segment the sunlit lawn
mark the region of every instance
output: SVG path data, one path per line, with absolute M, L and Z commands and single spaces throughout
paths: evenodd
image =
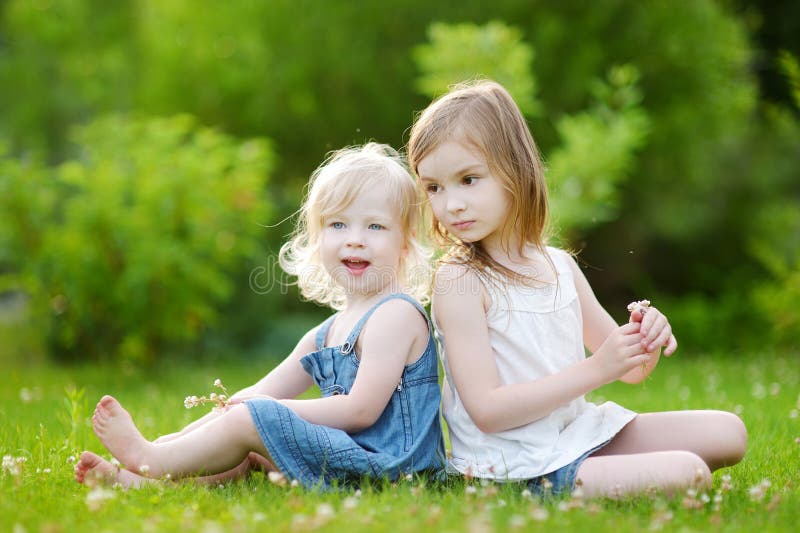
M 274 363 L 270 359 L 197 364 L 163 364 L 149 371 L 133 367 L 24 365 L 3 368 L 3 385 L 0 389 L 0 450 L 3 456 L 25 457 L 18 475 L 4 469 L 0 482 L 0 529 L 11 531 L 223 531 L 325 529 L 356 530 L 505 530 L 511 528 L 585 529 L 589 531 L 637 531 L 645 529 L 750 531 L 791 530 L 800 522 L 800 440 L 800 367 L 797 354 L 732 354 L 729 358 L 685 353 L 663 361 L 653 378 L 639 386 L 613 385 L 598 391 L 594 399 L 611 399 L 639 411 L 702 408 L 726 409 L 739 413 L 747 424 L 750 437 L 748 454 L 740 465 L 717 473 L 712 492 L 688 498 L 684 494 L 669 500 L 654 495 L 621 502 L 567 500 L 542 502 L 526 497 L 518 486 L 468 484 L 458 479 L 439 485 L 413 479 L 377 488 L 363 488 L 361 493 L 322 494 L 274 485 L 262 475 L 220 487 L 200 488 L 184 483 L 138 490 L 94 492 L 72 481 L 72 459 L 83 449 L 104 452 L 89 425 L 91 410 L 102 393 L 113 392 L 131 412 L 145 436 L 152 437 L 175 430 L 206 410 L 203 406 L 189 411 L 183 407 L 184 396 L 212 392 L 212 380 L 220 377 L 231 390 L 249 384 Z M 731 490 L 723 490 L 723 474 L 730 475 Z

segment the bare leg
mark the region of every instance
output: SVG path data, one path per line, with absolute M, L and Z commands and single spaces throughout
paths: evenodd
M 224 412 L 215 409 L 202 417 L 190 423 L 182 429 L 176 432 L 160 436 L 153 441 L 155 443 L 163 443 L 181 436 L 195 429 L 216 418 Z
M 722 411 L 704 410 L 649 413 L 640 414 L 619 432 L 609 444 L 594 454 L 593 457 L 633 454 L 662 451 L 688 451 L 700 457 L 712 471 L 722 467 L 738 463 L 745 454 L 747 443 L 747 433 L 743 422 L 734 414 Z
M 83 452 L 74 469 L 76 482 L 92 486 L 98 483 L 109 484 L 117 483 L 124 488 L 137 488 L 145 484 L 158 483 L 163 483 L 163 481 L 146 477 L 118 467 L 92 452 Z M 198 477 L 191 479 L 196 483 L 202 485 L 215 485 L 246 477 L 250 471 L 259 470 L 267 472 L 276 469 L 262 456 L 251 452 L 246 459 L 236 467 L 228 471 L 210 476 Z
M 582 489 L 587 497 L 619 497 L 644 492 L 653 488 L 670 495 L 689 487 L 703 488 L 711 486 L 711 473 L 704 461 L 698 456 L 690 452 L 682 451 L 663 451 L 628 455 L 589 456 L 579 467 L 576 478 L 582 482 Z
M 115 399 L 106 395 L 98 405 L 92 421 L 95 431 L 109 451 L 121 462 L 130 468 L 153 477 L 160 477 L 169 474 L 174 478 L 203 473 L 223 473 L 240 464 L 253 450 L 269 460 L 269 455 L 256 430 L 246 405 L 235 405 L 218 417 L 175 439 L 158 444 L 147 441 L 136 428 L 130 416 Z

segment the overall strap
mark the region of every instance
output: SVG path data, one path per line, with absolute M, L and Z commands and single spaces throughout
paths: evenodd
M 425 318 L 430 331 L 432 331 L 430 321 L 423 307 L 413 298 L 403 293 L 395 293 L 385 297 L 378 302 L 363 315 L 356 324 L 348 336 L 347 340 L 341 349 L 342 353 L 347 354 L 353 351 L 356 342 L 365 323 L 378 307 L 390 300 L 397 299 L 403 299 L 414 305 Z
M 319 351 L 325 347 L 325 340 L 326 340 L 328 331 L 338 313 L 335 313 L 326 319 L 322 324 L 318 330 L 316 335 L 315 342 L 316 350 Z

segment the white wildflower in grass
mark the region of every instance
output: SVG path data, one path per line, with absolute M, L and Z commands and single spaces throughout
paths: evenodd
M 335 516 L 335 511 L 333 506 L 329 503 L 322 503 L 317 506 L 316 513 L 316 517 L 327 521 L 331 519 Z
M 67 464 L 68 463 L 75 463 L 76 461 L 76 460 L 75 456 L 71 455 L 66 459 Z
M 299 514 L 293 515 L 292 520 L 292 525 L 291 530 L 306 529 L 309 522 L 309 517 L 303 513 Z
M 544 507 L 537 506 L 531 511 L 530 515 L 533 520 L 538 521 L 544 521 L 548 519 L 549 515 L 548 511 Z
M 106 501 L 115 497 L 115 492 L 100 485 L 97 485 L 88 492 L 85 501 L 87 506 L 90 511 L 98 511 Z
M 358 505 L 359 501 L 356 497 L 351 496 L 344 499 L 342 503 L 342 508 L 347 511 L 351 511 L 355 509 Z
M 521 496 L 526 499 L 531 499 L 532 495 L 531 491 L 530 490 L 526 488 L 527 489 L 523 489 L 521 493 Z
M 278 486 L 286 486 L 288 482 L 286 478 L 282 473 L 275 471 L 271 471 L 267 474 L 270 482 Z
M 665 524 L 669 522 L 673 519 L 673 515 L 671 511 L 664 508 L 659 508 L 654 514 L 650 526 L 650 530 L 654 531 L 658 531 L 663 529 Z
M 702 493 L 698 494 L 697 490 L 693 488 L 688 488 L 686 494 L 682 501 L 682 506 L 687 509 L 692 509 L 694 510 L 701 509 L 711 500 L 706 493 Z
M 220 388 L 223 392 L 223 394 L 218 394 L 215 392 L 210 393 L 208 397 L 192 395 L 185 398 L 184 403 L 184 407 L 188 409 L 208 403 L 214 404 L 214 410 L 219 410 L 223 409 L 229 405 L 229 395 L 227 390 L 219 378 L 214 381 L 214 387 Z
M 359 489 L 358 489 L 354 492 L 354 496 L 357 498 L 360 498 L 362 495 L 362 491 Z
M 150 469 L 150 468 L 148 465 L 144 464 L 139 467 L 139 471 L 142 475 L 146 475 L 149 473 Z
M 771 486 L 771 481 L 768 479 L 764 479 L 758 484 L 753 486 L 748 489 L 748 494 L 752 502 L 753 501 L 761 501 L 764 497 Z
M 410 482 L 411 481 L 413 480 L 413 475 L 411 474 L 406 474 L 405 476 L 405 480 Z
M 751 393 L 754 398 L 759 399 L 763 399 L 766 395 L 766 387 L 761 383 L 757 382 L 753 385 Z
M 109 461 L 112 465 L 118 468 L 122 465 L 120 463 L 115 457 L 111 457 L 111 458 Z
M 290 484 L 290 487 L 295 488 L 300 486 L 300 482 L 296 479 L 293 479 Z
M 19 476 L 22 472 L 24 463 L 28 460 L 24 457 L 14 457 L 10 455 L 4 455 L 2 462 L 2 469 L 3 473 L 7 473 L 15 477 Z
M 510 517 L 508 524 L 510 528 L 515 529 L 521 528 L 525 526 L 526 522 L 525 517 L 521 515 L 515 514 Z
M 477 488 L 473 485 L 467 485 L 465 488 L 465 493 L 468 495 L 472 495 L 476 494 L 477 490 Z

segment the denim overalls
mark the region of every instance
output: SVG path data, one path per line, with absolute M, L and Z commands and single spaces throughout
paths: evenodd
M 389 300 L 399 298 L 410 302 L 425 316 L 429 329 L 429 339 L 423 355 L 415 362 L 406 366 L 388 404 L 376 422 L 368 428 L 357 433 L 349 434 L 341 430 L 307 422 L 276 401 L 265 399 L 249 400 L 247 403 L 257 430 L 276 465 L 289 479 L 297 479 L 305 486 L 327 488 L 336 480 L 340 486 L 359 482 L 363 477 L 394 480 L 403 474 L 426 470 L 441 471 L 445 458 L 439 412 L 440 394 L 438 379 L 438 362 L 432 326 L 423 308 L 412 298 L 403 294 L 393 294 L 380 301 L 360 318 L 342 346 L 324 347 L 327 332 L 336 315 L 331 316 L 321 326 L 316 337 L 316 351 L 302 357 L 301 364 L 320 388 L 323 397 L 350 393 L 360 362 L 353 352 L 356 341 L 366 321 L 379 306 Z

